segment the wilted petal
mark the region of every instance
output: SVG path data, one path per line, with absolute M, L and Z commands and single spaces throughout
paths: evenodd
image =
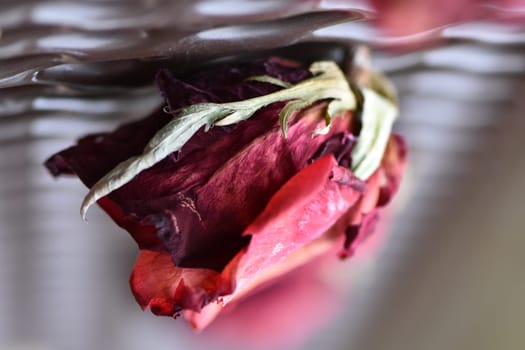
M 381 165 L 380 171 L 383 172 L 385 179 L 385 183 L 381 188 L 380 197 L 378 201 L 378 206 L 382 207 L 388 204 L 398 190 L 399 188 L 406 164 L 407 147 L 403 138 L 399 135 L 393 134 L 390 139 L 384 154 Z
M 184 309 L 199 311 L 212 300 L 231 292 L 231 283 L 218 273 L 208 269 L 186 269 L 176 267 L 168 254 L 141 250 L 130 278 L 130 283 L 137 302 L 144 308 L 149 308 L 154 314 L 161 315 L 176 316 Z
M 250 243 L 239 262 L 236 273 L 237 288 L 241 289 L 269 267 L 276 264 L 296 250 L 324 234 L 359 198 L 361 194 L 353 184 L 361 181 L 354 179 L 349 170 L 340 168 L 333 155 L 327 155 L 317 160 L 294 176 L 272 197 L 263 212 L 244 230 L 244 235 L 251 235 Z M 348 183 L 342 184 L 335 179 L 333 174 L 338 171 L 348 171 Z
M 367 180 L 367 192 L 360 200 L 346 215 L 348 224 L 345 230 L 346 239 L 343 248 L 339 253 L 340 257 L 345 258 L 353 255 L 358 245 L 374 232 L 377 223 L 379 219 L 381 208 L 387 205 L 398 190 L 406 163 L 406 146 L 402 137 L 394 134 L 390 138 L 379 169 Z

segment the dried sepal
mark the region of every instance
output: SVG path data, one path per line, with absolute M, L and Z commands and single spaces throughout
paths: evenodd
M 256 76 L 246 79 L 246 81 L 253 81 L 272 84 L 273 85 L 279 86 L 283 88 L 289 88 L 293 86 L 293 84 L 284 81 L 273 77 L 268 75 L 262 75 L 260 76 Z
M 284 138 L 288 137 L 287 136 L 288 122 L 293 113 L 297 111 L 305 108 L 315 103 L 315 101 L 305 100 L 294 100 L 289 102 L 284 106 L 279 115 L 279 120 L 282 133 Z
M 363 180 L 369 178 L 379 166 L 391 132 L 393 124 L 398 114 L 398 109 L 393 103 L 387 100 L 374 91 L 367 88 L 362 88 L 361 91 L 364 98 L 362 114 L 362 128 L 357 142 L 352 152 L 352 170 L 355 176 Z

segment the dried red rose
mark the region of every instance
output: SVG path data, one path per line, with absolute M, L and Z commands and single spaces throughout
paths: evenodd
M 348 109 L 332 120 L 324 135 L 317 132 L 324 128 L 330 100 L 321 98 L 299 106 L 301 111 L 288 115 L 286 137 L 281 134 L 279 113 L 289 106 L 284 102 L 274 102 L 257 109 L 251 118 L 228 126 L 216 125 L 208 131 L 201 127 L 178 151 L 171 153 L 124 184 L 95 199 L 116 223 L 128 231 L 139 245 L 140 253 L 130 279 L 132 289 L 138 303 L 156 314 L 174 316 L 182 312 L 195 328 L 203 328 L 217 315 L 223 304 L 237 300 L 262 283 L 267 282 L 339 244 L 342 257 L 352 253 L 357 242 L 372 231 L 378 208 L 386 204 L 399 185 L 405 154 L 404 144 L 399 137 L 390 137 L 386 148 L 381 149 L 381 136 L 387 142 L 389 131 L 364 142 L 363 130 L 376 128 L 381 118 L 359 121 Z M 279 91 L 314 78 L 311 72 L 287 61 L 271 59 L 266 61 L 225 66 L 201 72 L 180 80 L 163 70 L 158 74 L 157 83 L 171 111 L 210 101 L 215 104 L 247 100 Z M 93 191 L 118 164 L 141 154 L 151 138 L 170 122 L 171 116 L 160 110 L 146 119 L 123 126 L 111 133 L 86 136 L 76 145 L 53 156 L 45 163 L 53 175 L 75 174 Z M 384 152 L 381 163 L 373 167 L 373 160 L 363 158 L 363 144 L 368 143 Z M 362 168 L 374 171 L 364 179 L 359 179 L 353 172 L 357 154 Z M 364 91 L 365 102 L 380 97 Z M 370 113 L 366 104 L 363 113 Z

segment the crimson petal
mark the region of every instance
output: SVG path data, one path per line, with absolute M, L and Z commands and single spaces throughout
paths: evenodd
M 189 269 L 179 268 L 174 265 L 169 254 L 145 250 L 141 250 L 130 278 L 130 285 L 137 301 L 142 308 L 148 308 L 157 315 L 176 316 L 184 309 L 191 310 L 198 312 L 206 305 L 220 296 L 231 293 L 231 282 L 215 271 L 207 269 Z

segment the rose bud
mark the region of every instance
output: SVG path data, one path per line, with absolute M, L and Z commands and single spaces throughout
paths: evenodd
M 214 319 L 224 306 L 245 298 L 260 285 L 271 283 L 286 273 L 337 247 L 341 256 L 351 255 L 357 243 L 371 232 L 378 216 L 378 208 L 384 206 L 398 188 L 405 157 L 405 147 L 400 137 L 390 135 L 392 124 L 397 115 L 394 95 L 390 87 L 378 73 L 370 72 L 368 81 L 350 83 L 334 62 L 316 62 L 307 69 L 289 61 L 274 58 L 263 61 L 219 66 L 179 79 L 166 70 L 159 72 L 156 81 L 168 106 L 145 119 L 122 126 L 112 133 L 91 135 L 79 140 L 78 144 L 51 157 L 45 164 L 53 175 L 76 174 L 90 189 L 80 210 L 84 217 L 89 206 L 96 202 L 120 226 L 129 232 L 141 249 L 130 279 L 131 288 L 138 303 L 158 315 L 177 316 L 181 314 L 197 329 L 202 329 Z

